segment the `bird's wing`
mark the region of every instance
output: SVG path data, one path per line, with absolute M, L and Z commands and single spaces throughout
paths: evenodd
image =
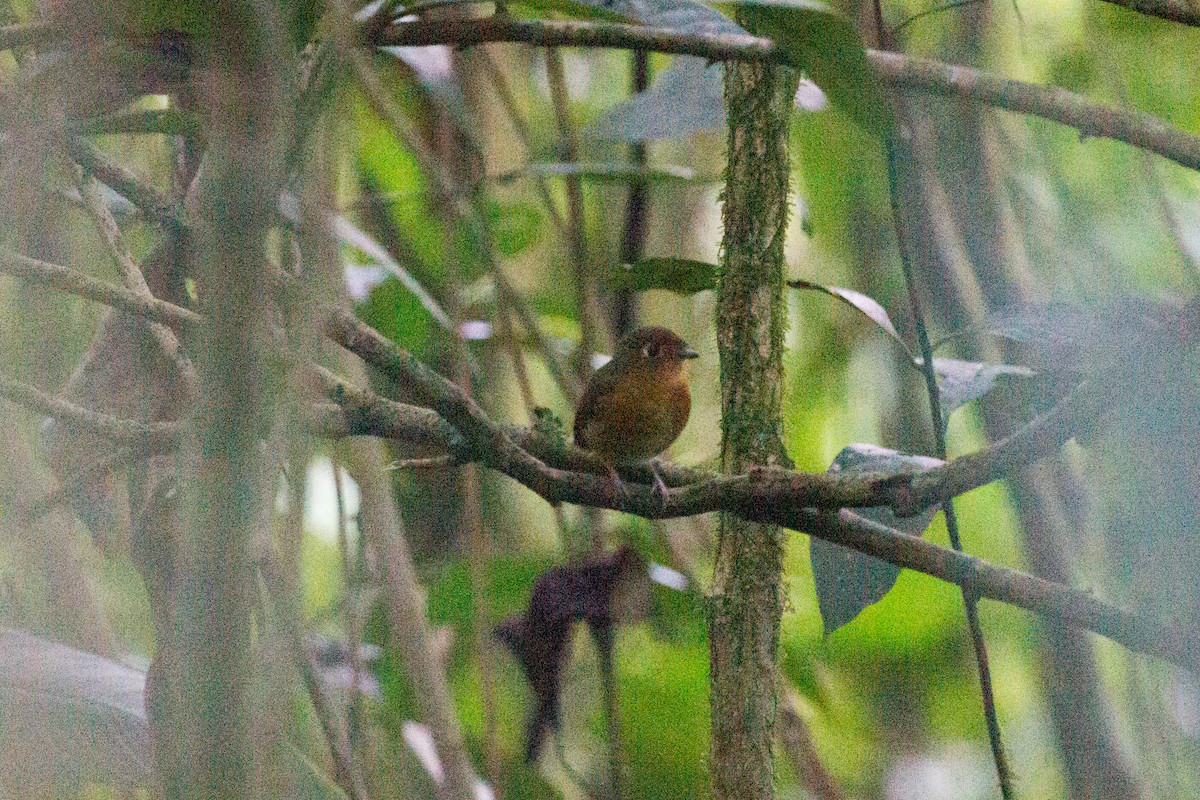
M 573 434 L 576 444 L 588 448 L 587 426 L 611 393 L 612 388 L 619 377 L 613 361 L 609 361 L 591 376 L 576 410 L 573 428 Z

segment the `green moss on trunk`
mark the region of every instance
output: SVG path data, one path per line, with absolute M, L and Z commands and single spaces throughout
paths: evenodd
M 726 95 L 729 123 L 722 271 L 718 289 L 717 323 L 721 373 L 723 421 L 723 469 L 738 473 L 755 464 L 785 464 L 788 460 L 780 441 L 781 375 L 785 310 L 783 306 L 783 248 L 788 218 L 788 186 L 787 123 L 797 78 L 791 70 L 759 64 L 740 63 L 727 66 Z M 715 800 L 757 800 L 774 797 L 773 742 L 775 728 L 777 655 L 781 609 L 781 532 L 775 526 L 752 524 L 726 514 L 721 517 L 716 580 L 710 626 L 712 697 L 712 795 Z

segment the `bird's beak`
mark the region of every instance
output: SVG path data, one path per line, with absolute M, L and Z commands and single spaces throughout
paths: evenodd
M 681 348 L 679 352 L 679 357 L 682 359 L 694 359 L 699 357 L 699 353 L 695 351 L 685 344 Z

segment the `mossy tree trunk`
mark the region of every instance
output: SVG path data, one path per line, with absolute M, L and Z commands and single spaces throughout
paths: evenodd
M 783 248 L 788 217 L 787 123 L 797 78 L 790 70 L 760 64 L 738 63 L 727 65 L 726 96 L 729 122 L 722 271 L 718 288 L 717 329 L 721 371 L 723 427 L 723 469 L 739 473 L 754 465 L 785 464 L 788 460 L 780 440 L 781 376 L 785 308 L 783 302 Z M 726 514 L 721 517 L 715 585 L 710 625 L 712 797 L 716 800 L 757 800 L 774 797 L 773 741 L 775 730 L 777 658 L 781 604 L 782 533 L 776 526 L 752 524 Z

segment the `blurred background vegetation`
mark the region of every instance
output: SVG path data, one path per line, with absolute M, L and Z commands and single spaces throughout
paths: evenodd
M 670 453 L 676 463 L 712 468 L 719 461 L 720 407 L 712 292 L 618 291 L 610 279 L 621 263 L 647 256 L 717 261 L 724 134 L 718 128 L 648 141 L 640 182 L 629 177 L 636 153 L 595 123 L 630 96 L 636 59 L 627 52 L 492 45 L 458 52 L 443 47 L 377 50 L 370 61 L 388 95 L 457 179 L 479 184 L 496 259 L 519 303 L 500 293 L 476 237 L 448 229 L 418 159 L 351 81 L 331 88 L 320 133 L 337 212 L 358 230 L 341 238 L 347 292 L 361 318 L 445 374 L 454 375 L 463 333 L 475 397 L 496 419 L 527 425 L 539 405 L 570 425 L 573 403 L 548 365 L 548 350 L 574 375 L 581 333 L 577 277 L 584 274 L 603 310 L 589 346 L 605 354 L 627 320 L 672 327 L 697 350 L 691 422 Z M 584 555 L 597 536 L 610 549 L 621 543 L 691 578 L 685 592 L 655 584 L 646 620 L 617 628 L 616 667 L 626 797 L 681 798 L 705 794 L 708 751 L 708 656 L 704 602 L 715 518 L 652 522 L 617 513 L 556 509 L 503 476 L 480 472 L 476 492 L 459 469 L 397 469 L 388 472 L 444 654 L 453 701 L 476 767 L 503 797 L 595 796 L 608 771 L 607 734 L 597 653 L 581 625 L 564 682 L 563 768 L 552 751 L 527 766 L 521 737 L 531 694 L 517 662 L 489 636 L 496 622 L 523 609 L 537 575 Z M 913 235 L 936 338 L 982 321 L 981 313 L 1015 302 L 1064 301 L 1102 310 L 1133 296 L 1168 302 L 1192 300 L 1200 286 L 1200 174 L 1122 143 L 1081 137 L 1071 128 L 954 99 L 915 96 L 907 196 L 928 222 Z M 814 590 L 807 536 L 788 538 L 778 785 L 781 797 L 979 798 L 997 795 L 958 588 L 906 570 L 885 598 L 827 636 Z M 1085 445 L 1070 444 L 1054 463 L 965 495 L 957 506 L 969 553 L 1079 586 L 1126 606 L 1186 620 L 1195 616 L 1199 559 L 1195 359 L 1182 355 L 1156 394 Z M 990 602 L 982 607 L 1001 724 L 1020 797 L 1187 797 L 1200 793 L 1200 685 L 1194 675 L 1094 637 L 1065 633 L 1021 610 Z M 895 48 L 1147 112 L 1200 136 L 1200 31 L 1090 0 L 1021 0 L 950 7 L 899 28 Z M 155 638 L 145 589 L 129 558 L 130 514 L 116 512 L 104 547 L 69 513 L 27 521 L 18 510 L 56 485 L 41 454 L 42 417 L 7 403 L 0 407 L 0 624 L 146 666 Z M 405 724 L 419 715 L 356 524 L 359 496 L 340 445 L 320 444 L 310 458 L 298 573 L 304 631 L 340 643 L 357 633 L 380 649 L 353 705 L 370 744 L 366 767 L 371 798 L 432 796 L 432 783 L 405 739 Z M 925 391 L 894 342 L 856 311 L 815 292 L 789 291 L 784 436 L 797 470 L 824 471 L 843 447 L 859 441 L 916 453 L 931 448 Z M 856 289 L 877 299 L 912 341 L 879 141 L 834 106 L 807 102 L 790 123 L 794 200 L 787 252 L 789 277 Z M 32 283 L 0 278 L 3 374 L 57 393 L 87 350 L 104 308 Z M 110 280 L 119 279 L 101 239 L 68 191 L 41 206 L 36 256 Z M 950 417 L 950 457 L 974 450 L 1031 416 L 1027 386 L 1009 383 Z M 170 192 L 178 137 L 152 132 L 91 137 L 113 159 Z M 292 711 L 314 763 L 327 759 L 319 727 L 297 681 Z M 153 224 L 109 198 L 138 257 L 157 241 Z M 931 6 L 907 0 L 883 7 L 892 29 Z M 628 232 L 627 207 L 640 184 L 644 245 Z M 1021 353 L 965 341 L 959 356 L 1017 358 Z M 105 796 L 112 788 L 101 775 L 70 789 L 71 796 Z M 814 754 L 841 794 L 817 787 L 804 758 Z M 477 507 L 482 535 L 473 541 L 462 521 Z M 3 54 L 4 83 L 13 85 L 19 60 Z M 133 109 L 163 110 L 165 97 L 146 96 Z M 843 8 L 869 32 L 870 8 Z M 650 55 L 648 74 L 661 74 L 673 59 Z M 959 246 L 964 259 L 947 257 L 938 230 Z M 947 543 L 940 514 L 925 536 Z M 381 258 L 380 248 L 406 273 L 407 286 Z M 431 454 L 397 447 L 397 461 Z M 553 13 L 515 5 L 519 16 Z M 546 338 L 534 341 L 522 312 Z M 111 484 L 119 509 L 123 474 Z M 277 524 L 289 506 L 281 488 Z

